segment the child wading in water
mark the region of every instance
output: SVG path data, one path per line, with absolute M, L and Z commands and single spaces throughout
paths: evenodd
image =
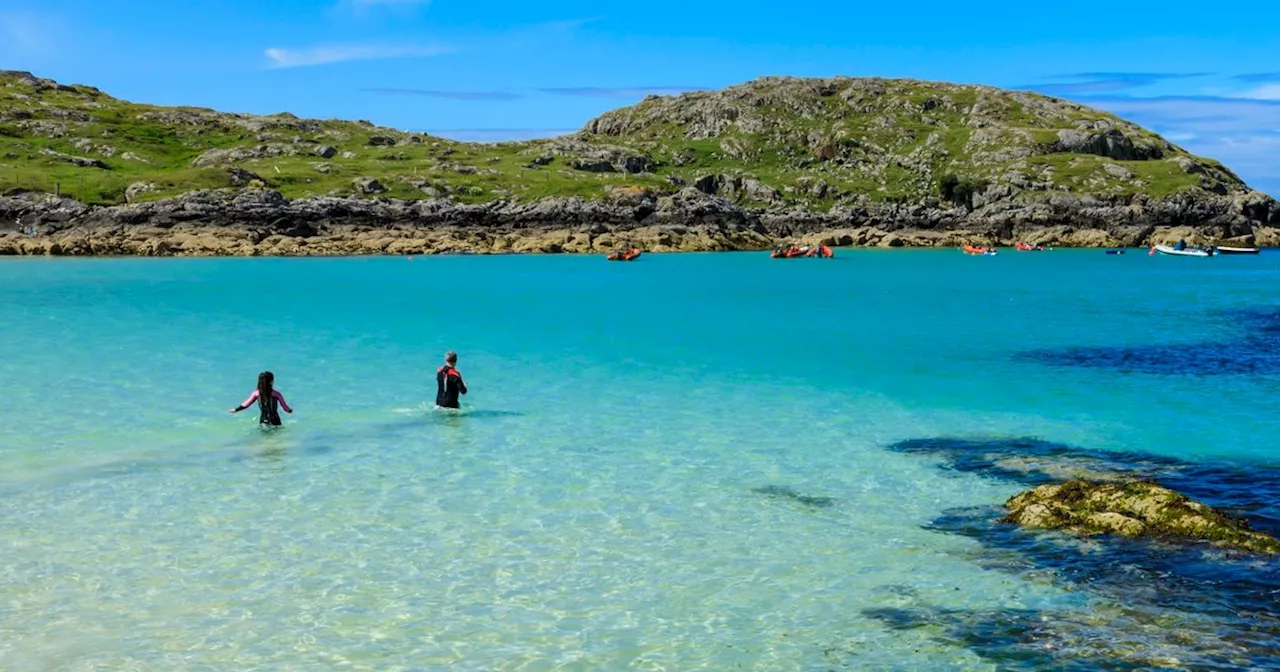
M 256 401 L 260 410 L 260 424 L 265 425 L 278 426 L 282 425 L 278 408 L 283 408 L 288 414 L 293 412 L 280 392 L 273 389 L 274 377 L 273 372 L 263 372 L 259 374 L 257 388 L 241 405 L 229 411 L 232 415 L 248 408 Z

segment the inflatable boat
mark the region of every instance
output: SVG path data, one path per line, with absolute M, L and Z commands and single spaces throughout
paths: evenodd
M 809 248 L 805 247 L 797 247 L 793 246 L 788 248 L 780 248 L 773 250 L 770 256 L 776 259 L 780 258 L 785 259 L 798 258 L 805 257 L 809 252 Z
M 641 256 L 641 250 L 633 247 L 632 249 L 610 253 L 607 257 L 607 261 L 631 261 Z
M 806 254 L 807 257 L 820 258 L 833 258 L 834 254 L 831 248 L 826 245 L 821 245 L 810 248 Z

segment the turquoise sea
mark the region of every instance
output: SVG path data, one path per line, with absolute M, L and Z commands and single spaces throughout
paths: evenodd
M 1203 260 L 1066 250 L 972 258 L 953 251 L 842 251 L 835 260 L 772 260 L 759 253 L 648 255 L 631 264 L 553 256 L 309 259 L 78 259 L 0 260 L 0 670 L 720 670 L 1265 669 L 1280 665 L 1280 572 L 1275 561 L 1212 550 L 1020 532 L 994 522 L 1001 503 L 1045 474 L 1079 466 L 1142 469 L 1280 533 L 1280 254 Z M 268 368 L 295 411 L 278 431 L 260 431 L 255 410 L 228 416 Z M 433 411 L 435 367 L 451 348 L 471 389 L 458 415 Z

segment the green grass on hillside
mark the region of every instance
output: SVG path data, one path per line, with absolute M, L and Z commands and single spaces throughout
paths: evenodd
M 552 196 L 604 199 L 609 187 L 632 186 L 668 193 L 701 177 L 718 174 L 753 179 L 781 191 L 783 201 L 822 209 L 849 198 L 910 203 L 936 198 L 944 175 L 998 184 L 1009 172 L 1039 175 L 1052 166 L 1053 188 L 1079 193 L 1164 195 L 1200 188 L 1202 177 L 1185 172 L 1174 159 L 1190 156 L 1176 149 L 1163 160 L 1118 162 L 1092 155 L 1043 153 L 1062 129 L 1103 121 L 1116 124 L 1137 141 L 1162 142 L 1157 136 L 1105 113 L 1029 94 L 901 80 L 875 80 L 864 90 L 835 87 L 814 92 L 804 80 L 761 80 L 726 92 L 651 99 L 605 116 L 632 121 L 635 129 L 622 137 L 580 135 L 591 146 L 616 146 L 650 157 L 657 165 L 652 173 L 589 172 L 571 167 L 579 153 L 547 141 L 471 144 L 374 127 L 364 122 L 298 120 L 288 115 L 257 117 L 221 114 L 194 108 L 167 108 L 121 102 L 91 88 L 58 86 L 13 73 L 0 73 L 0 191 L 55 191 L 94 204 L 121 203 L 132 183 L 152 183 L 156 189 L 135 196 L 140 200 L 161 198 L 192 190 L 234 187 L 231 166 L 193 166 L 206 151 L 265 146 L 299 154 L 242 159 L 233 164 L 262 178 L 252 186 L 276 189 L 286 196 L 359 195 L 352 183 L 358 177 L 375 177 L 387 190 L 377 195 L 411 199 L 445 196 L 468 204 L 504 199 L 525 202 Z M 695 137 L 691 126 L 673 121 L 700 109 L 697 104 L 733 120 L 714 137 Z M 1234 176 L 1214 162 L 1201 161 L 1210 174 L 1232 188 L 1243 189 Z M 100 160 L 105 167 L 79 167 L 51 153 Z M 319 145 L 333 146 L 338 154 L 326 160 L 314 153 Z M 1000 150 L 1021 148 L 1023 159 L 1000 158 Z M 1119 177 L 1107 163 L 1122 165 L 1133 177 Z M 534 158 L 555 153 L 549 165 L 533 165 Z M 370 144 L 378 137 L 394 140 L 394 147 Z M 723 195 L 749 203 L 745 192 Z M 815 192 L 814 183 L 826 183 L 828 192 Z

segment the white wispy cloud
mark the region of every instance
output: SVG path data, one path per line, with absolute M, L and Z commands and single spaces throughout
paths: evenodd
M 1266 100 L 1280 100 L 1280 84 L 1272 83 L 1274 84 L 1267 84 L 1249 91 L 1243 95 L 1248 98 Z
M 274 47 L 266 49 L 264 53 L 269 61 L 269 66 L 275 68 L 284 68 L 307 67 L 353 61 L 427 57 L 450 53 L 448 48 L 438 45 L 347 44 L 343 45 L 316 46 L 301 48 L 286 48 Z
M 1280 197 L 1280 164 L 1273 159 L 1280 151 L 1280 96 L 1268 98 L 1267 94 L 1280 92 L 1262 90 L 1270 85 L 1252 91 L 1261 95 L 1136 97 L 1116 96 L 1078 96 L 1075 100 L 1098 107 L 1131 119 L 1160 133 L 1168 139 L 1197 154 L 1219 160 L 1255 188 Z

